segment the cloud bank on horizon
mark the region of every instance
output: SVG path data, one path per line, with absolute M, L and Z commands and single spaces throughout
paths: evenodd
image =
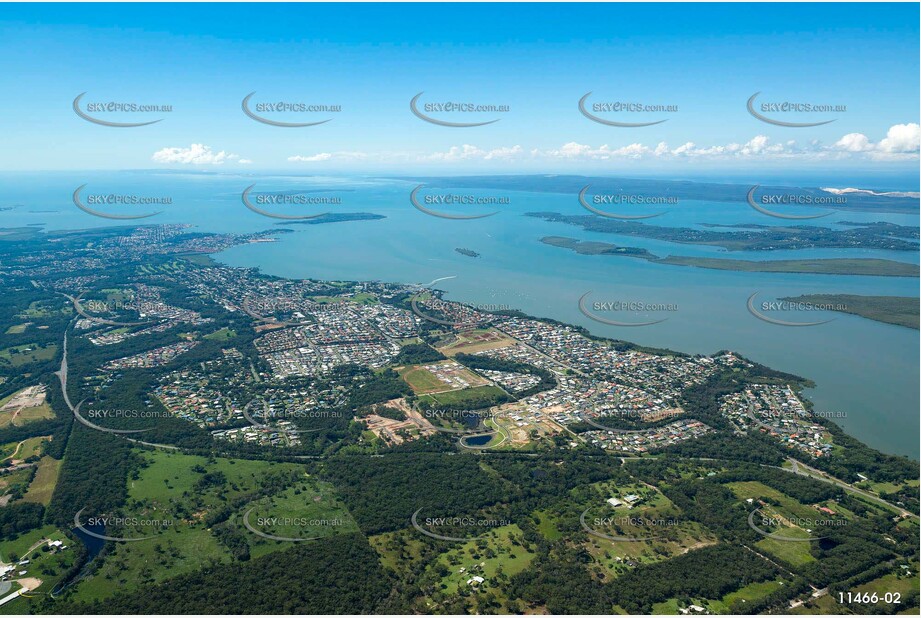
M 496 162 L 574 160 L 590 161 L 706 159 L 710 160 L 747 159 L 830 161 L 861 159 L 878 162 L 919 160 L 921 152 L 921 126 L 917 123 L 892 125 L 884 137 L 875 142 L 862 133 L 848 133 L 830 145 L 815 140 L 802 143 L 792 139 L 776 141 L 761 133 L 744 143 L 702 146 L 690 141 L 674 147 L 663 141 L 656 144 L 632 143 L 617 148 L 606 144 L 594 146 L 573 141 L 551 149 L 527 148 L 520 145 L 482 148 L 469 144 L 451 147 L 444 151 L 427 153 L 401 152 L 369 152 L 341 151 L 291 155 L 284 160 L 289 163 L 307 164 L 367 161 L 384 162 L 451 163 L 470 161 Z M 154 153 L 152 159 L 156 163 L 190 165 L 220 165 L 226 163 L 248 164 L 253 162 L 222 150 L 216 152 L 209 146 L 194 142 L 188 147 L 166 147 Z M 278 165 L 282 161 L 269 161 L 262 163 Z

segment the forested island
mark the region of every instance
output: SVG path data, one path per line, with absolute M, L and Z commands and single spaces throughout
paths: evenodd
M 703 230 L 689 228 L 660 226 L 632 221 L 614 220 L 591 215 L 567 215 L 551 212 L 529 212 L 524 215 L 575 226 L 587 231 L 639 237 L 678 243 L 711 245 L 718 246 L 730 251 L 764 251 L 825 248 L 854 248 L 917 252 L 919 235 L 918 227 L 898 225 L 886 222 L 866 223 L 838 222 L 846 228 L 840 229 L 802 225 L 769 226 L 761 225 L 745 225 L 721 226 L 741 229 L 732 232 L 716 231 L 712 228 Z
M 899 261 L 873 258 L 834 258 L 767 260 L 742 260 L 727 258 L 714 258 L 691 256 L 673 256 L 659 257 L 642 248 L 618 246 L 614 244 L 597 241 L 580 241 L 574 238 L 555 236 L 548 236 L 540 239 L 544 244 L 567 249 L 586 255 L 610 255 L 641 258 L 658 264 L 678 266 L 690 266 L 709 269 L 751 272 L 804 273 L 816 274 L 915 277 L 919 276 L 919 265 Z
M 279 222 L 275 225 L 285 226 L 283 225 L 316 225 L 330 223 L 335 223 L 353 221 L 377 220 L 387 218 L 383 215 L 358 212 L 360 213 L 326 213 L 320 216 L 310 219 Z
M 781 300 L 819 305 L 827 305 L 833 310 L 860 316 L 875 321 L 902 326 L 919 330 L 919 297 L 875 296 L 844 294 L 809 294 L 795 297 L 782 298 Z

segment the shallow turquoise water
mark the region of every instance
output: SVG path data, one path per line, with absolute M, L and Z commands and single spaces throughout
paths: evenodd
M 71 229 L 113 224 L 78 211 L 70 201 L 74 188 L 86 182 L 92 192 L 125 191 L 146 195 L 171 195 L 175 203 L 145 223 L 193 223 L 203 231 L 249 232 L 275 228 L 276 221 L 245 210 L 239 192 L 256 181 L 258 190 L 320 190 L 343 201 L 336 207 L 279 207 L 278 212 L 372 212 L 387 216 L 384 220 L 290 226 L 294 233 L 279 235 L 279 242 L 237 246 L 215 257 L 232 266 L 259 266 L 264 272 L 280 276 L 426 283 L 441 277 L 451 277 L 436 284 L 452 299 L 475 303 L 504 304 L 531 314 L 582 325 L 596 334 L 693 353 L 711 353 L 728 348 L 774 368 L 813 379 L 817 387 L 808 392 L 817 410 L 835 412 L 839 423 L 858 438 L 887 452 L 918 456 L 919 408 L 919 332 L 843 314 L 823 313 L 789 317 L 792 321 L 835 320 L 815 327 L 788 328 L 759 321 L 746 310 L 746 298 L 758 291 L 758 301 L 809 293 L 840 293 L 918 296 L 918 279 L 904 278 L 747 273 L 659 265 L 628 257 L 586 256 L 538 242 L 542 236 L 555 235 L 645 248 L 658 255 L 686 255 L 758 259 L 785 259 L 803 257 L 878 257 L 918 263 L 919 253 L 865 250 L 823 250 L 768 252 L 726 252 L 716 247 L 686 245 L 599 233 L 521 215 L 536 210 L 586 215 L 574 196 L 540 193 L 459 190 L 455 193 L 510 197 L 511 203 L 493 217 L 467 221 L 444 220 L 421 213 L 408 202 L 413 183 L 367 179 L 260 177 L 177 174 L 108 174 L 0 175 L 4 198 L 0 206 L 17 205 L 13 210 L 0 212 L 0 227 L 42 223 L 49 229 Z M 741 204 L 690 201 L 667 207 L 670 213 L 647 222 L 658 225 L 696 226 L 702 223 L 771 225 L 779 223 Z M 627 300 L 676 305 L 676 311 L 623 318 L 626 322 L 667 317 L 666 321 L 646 327 L 613 327 L 593 321 L 578 311 L 578 299 L 589 291 L 593 301 Z M 842 213 L 804 224 L 827 225 L 840 221 L 886 221 L 917 226 L 918 216 Z M 454 252 L 458 246 L 481 254 L 475 259 Z M 467 212 L 490 212 L 495 206 L 469 206 Z

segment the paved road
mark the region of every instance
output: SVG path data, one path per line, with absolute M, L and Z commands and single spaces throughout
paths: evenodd
M 906 510 L 883 499 L 874 493 L 863 490 L 841 480 L 830 476 L 797 460 L 789 457 L 787 461 L 791 463 L 792 469 L 784 469 L 801 476 L 805 476 L 817 480 L 835 485 L 850 493 L 854 493 L 874 502 L 890 508 L 898 512 L 904 517 L 910 517 L 916 520 L 919 520 L 919 515 Z
M 65 330 L 63 341 L 62 350 L 62 360 L 59 370 L 55 372 L 59 379 L 64 400 L 68 408 L 73 412 L 74 407 L 69 397 L 67 388 L 68 370 L 68 363 L 67 359 L 68 351 L 68 337 Z

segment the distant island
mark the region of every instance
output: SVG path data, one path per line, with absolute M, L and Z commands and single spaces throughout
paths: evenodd
M 731 251 L 765 251 L 811 249 L 817 248 L 872 249 L 918 252 L 919 228 L 885 222 L 859 223 L 844 221 L 836 222 L 847 229 L 835 229 L 805 225 L 744 225 L 737 231 L 718 231 L 714 229 L 701 229 L 660 226 L 632 221 L 613 220 L 591 215 L 565 215 L 554 212 L 529 212 L 524 215 L 542 219 L 547 221 L 577 226 L 587 231 L 623 235 L 686 244 L 698 244 L 718 246 Z M 740 228 L 736 225 L 727 227 Z
M 780 260 L 744 260 L 681 256 L 670 256 L 659 259 L 657 263 L 723 270 L 733 270 L 749 272 L 774 272 L 843 275 L 919 277 L 919 265 L 892 260 L 871 258 L 831 258 Z
M 480 256 L 480 254 L 472 250 L 464 248 L 455 248 L 455 251 L 458 253 L 469 257 L 476 258 Z
M 23 226 L 25 227 L 4 227 L 0 228 L 0 241 L 18 241 L 28 239 L 41 233 L 41 230 L 31 227 Z
M 275 223 L 278 225 L 315 225 L 329 223 L 370 220 L 376 220 L 386 218 L 385 216 L 372 213 L 327 213 L 315 218 Z
M 811 294 L 794 297 L 787 297 L 780 300 L 793 302 L 810 303 L 814 305 L 828 305 L 829 309 L 859 316 L 876 321 L 919 330 L 919 297 L 913 297 L 848 295 L 850 294 Z
M 684 201 L 732 202 L 744 204 L 752 184 L 735 184 L 647 178 L 619 178 L 602 176 L 542 175 L 490 175 L 455 177 L 402 177 L 398 179 L 422 182 L 432 188 L 483 189 L 576 195 L 588 184 L 594 194 L 616 193 L 650 197 L 672 196 Z M 834 205 L 834 210 L 915 214 L 919 212 L 919 197 L 915 193 L 893 190 L 880 192 L 856 189 L 762 185 L 758 194 L 769 196 L 789 195 L 793 193 L 815 199 L 841 195 L 846 196 L 846 202 Z
M 580 241 L 574 238 L 555 236 L 549 236 L 541 239 L 543 243 L 558 247 L 570 249 L 578 253 L 586 255 L 621 255 L 629 257 L 635 257 L 655 261 L 659 258 L 645 249 L 634 247 L 623 247 L 608 243 L 592 241 Z
M 891 260 L 871 258 L 834 258 L 779 260 L 740 260 L 736 259 L 683 256 L 669 256 L 661 258 L 642 248 L 632 247 L 622 247 L 614 244 L 595 241 L 580 241 L 569 237 L 550 236 L 540 239 L 544 244 L 569 249 L 585 255 L 616 255 L 641 258 L 654 263 L 677 266 L 690 266 L 709 269 L 759 272 L 879 276 L 919 277 L 919 267 L 914 264 Z

